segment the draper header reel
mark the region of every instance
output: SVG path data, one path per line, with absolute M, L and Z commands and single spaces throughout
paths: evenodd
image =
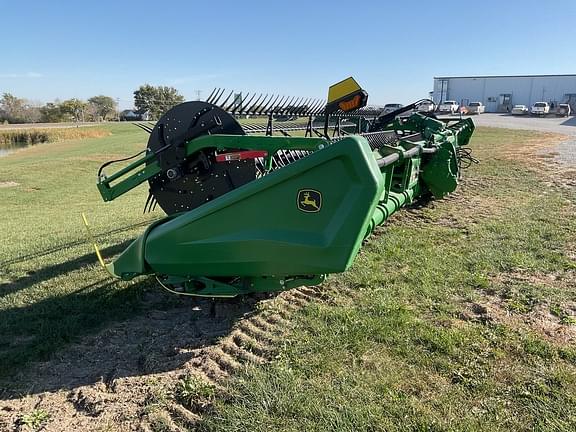
M 151 133 L 145 155 L 112 175 L 106 176 L 100 168 L 98 186 L 104 201 L 111 201 L 147 180 L 150 192 L 144 211 L 160 206 L 168 216 L 153 223 L 107 268 L 113 275 L 126 280 L 142 275 L 154 274 L 163 285 L 191 294 L 210 296 L 232 296 L 244 293 L 281 290 L 320 283 L 328 273 L 343 272 L 351 265 L 364 239 L 398 209 L 423 194 L 432 193 L 437 199 L 455 190 L 458 180 L 463 146 L 468 143 L 474 129 L 471 119 L 461 120 L 450 126 L 441 121 L 417 113 L 400 120 L 396 115 L 414 108 L 416 103 L 386 115 L 366 107 L 368 96 L 351 77 L 330 88 L 327 105 L 309 100 L 305 102 L 249 102 L 248 98 L 219 102 L 224 91 L 216 90 L 206 102 L 187 102 L 170 109 L 154 126 L 140 125 Z M 266 125 L 247 122 L 244 128 L 235 118 L 238 113 L 269 117 Z M 304 122 L 275 122 L 274 117 L 288 112 L 293 117 L 306 117 Z M 306 136 L 290 136 L 295 131 L 304 131 Z M 321 117 L 324 124 L 315 123 L 315 117 Z

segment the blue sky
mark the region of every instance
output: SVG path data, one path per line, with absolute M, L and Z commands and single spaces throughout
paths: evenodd
M 132 92 L 142 83 L 175 86 L 188 99 L 195 98 L 195 90 L 201 90 L 203 98 L 215 87 L 249 91 L 279 92 L 287 95 L 325 97 L 329 85 L 352 74 L 369 93 L 371 103 L 408 102 L 426 96 L 431 89 L 433 75 L 535 74 L 576 73 L 576 4 L 575 0 L 537 1 L 530 0 L 408 1 L 234 1 L 26 1 L 0 0 L 0 91 L 41 102 L 74 97 L 81 98 L 104 94 L 119 98 L 122 109 L 132 105 Z

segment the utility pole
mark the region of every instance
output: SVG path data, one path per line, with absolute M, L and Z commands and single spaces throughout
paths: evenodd
M 119 108 L 119 102 L 120 100 L 117 96 L 116 101 L 116 112 L 117 116 L 116 116 L 118 123 L 120 120 L 120 116 L 119 118 L 120 113 Z
M 196 98 L 197 101 L 200 101 L 201 99 L 201 95 L 202 91 L 200 90 L 195 90 Z

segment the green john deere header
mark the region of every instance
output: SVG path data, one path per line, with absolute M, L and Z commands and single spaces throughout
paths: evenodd
M 390 113 L 366 107 L 368 95 L 351 77 L 330 88 L 328 103 L 309 99 L 237 96 L 225 98 L 224 90 L 216 89 L 206 102 L 186 102 L 171 109 L 154 125 L 140 124 L 150 135 L 145 155 L 112 175 L 106 176 L 100 168 L 98 186 L 104 201 L 111 201 L 147 180 L 150 189 L 145 211 L 154 210 L 158 204 L 167 216 L 153 223 L 107 268 L 112 275 L 125 280 L 144 275 L 155 275 L 160 283 L 178 292 L 206 296 L 232 296 L 253 292 L 274 291 L 321 283 L 327 274 L 343 272 L 350 267 L 365 238 L 394 212 L 423 195 L 441 198 L 457 189 L 463 157 L 470 161 L 469 151 L 464 150 L 475 128 L 470 118 L 449 123 L 415 112 L 420 101 Z M 235 119 L 239 116 L 257 116 L 267 118 L 267 124 L 246 122 L 243 126 Z M 291 136 L 300 131 L 306 136 Z

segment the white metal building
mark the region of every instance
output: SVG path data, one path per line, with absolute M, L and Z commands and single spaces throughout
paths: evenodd
M 487 112 L 508 112 L 514 105 L 521 104 L 529 107 L 539 101 L 557 104 L 562 103 L 571 103 L 572 111 L 576 113 L 576 74 L 573 75 L 539 75 L 503 76 L 435 77 L 432 95 L 434 101 L 438 103 L 448 100 L 455 100 L 461 105 L 466 105 L 470 102 L 478 101 L 484 103 Z

